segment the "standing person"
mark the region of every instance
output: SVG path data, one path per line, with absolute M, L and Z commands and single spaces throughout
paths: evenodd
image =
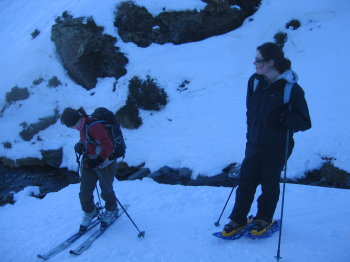
M 95 207 L 93 192 L 96 186 L 97 181 L 100 180 L 101 194 L 102 197 L 105 202 L 105 207 L 106 211 L 103 214 L 101 220 L 101 227 L 109 226 L 113 219 L 118 213 L 116 197 L 113 188 L 113 182 L 117 167 L 117 162 L 113 161 L 108 165 L 102 168 L 98 167 L 107 160 L 113 152 L 113 143 L 104 125 L 100 123 L 96 123 L 90 126 L 88 133 L 86 128 L 92 121 L 82 108 L 76 110 L 67 106 L 64 110 L 61 116 L 61 122 L 68 127 L 78 130 L 80 133 L 80 140 L 75 146 L 75 151 L 80 154 L 83 154 L 83 161 L 80 169 L 81 177 L 81 181 L 79 197 L 82 209 L 84 213 L 80 227 L 81 232 L 82 231 L 86 230 L 94 218 L 99 214 L 99 210 Z M 91 138 L 92 139 L 87 139 L 87 135 Z
M 262 192 L 257 201 L 258 209 L 251 228 L 251 233 L 256 235 L 263 234 L 271 224 L 279 197 L 280 191 L 279 185 L 281 172 L 284 166 L 286 154 L 286 144 L 288 144 L 288 158 L 291 154 L 294 146 L 293 133 L 306 130 L 311 128 L 311 122 L 307 105 L 302 88 L 297 83 L 298 77 L 291 69 L 291 61 L 284 57 L 283 51 L 275 43 L 265 43 L 257 48 L 254 64 L 256 72 L 249 78 L 246 102 L 247 129 L 245 157 L 241 166 L 239 183 L 236 192 L 236 197 L 229 223 L 225 225 L 221 235 L 232 236 L 244 229 L 248 222 L 247 218 L 257 188 L 260 184 Z M 287 83 L 292 84 L 289 103 L 285 104 L 284 99 L 284 91 Z M 290 130 L 289 141 L 287 143 L 287 130 Z

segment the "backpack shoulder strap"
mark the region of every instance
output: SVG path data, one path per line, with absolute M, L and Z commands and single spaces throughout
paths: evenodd
M 291 83 L 287 82 L 284 89 L 284 104 L 289 104 L 289 108 L 291 108 L 290 101 L 291 92 L 294 85 L 295 84 Z
M 93 121 L 86 125 L 85 128 L 86 141 L 89 142 L 94 142 L 94 141 L 89 135 L 89 130 L 93 125 L 99 123 L 103 123 L 107 121 L 103 120 L 96 120 L 98 121 Z
M 254 93 L 259 83 L 259 80 L 256 78 L 254 78 L 253 85 L 253 91 Z

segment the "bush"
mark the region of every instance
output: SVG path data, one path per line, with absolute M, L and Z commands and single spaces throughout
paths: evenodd
M 8 149 L 12 148 L 12 144 L 9 142 L 4 142 L 2 143 L 4 148 Z
M 37 37 L 40 33 L 41 32 L 37 29 L 36 29 L 31 33 L 32 39 L 33 39 Z
M 132 129 L 136 129 L 140 126 L 142 125 L 142 120 L 140 116 L 139 115 L 139 110 L 131 99 L 128 98 L 125 105 L 121 108 L 120 108 L 116 114 L 116 117 L 121 126 L 125 128 Z
M 129 92 L 128 99 L 134 103 L 137 107 L 147 110 L 154 110 L 158 111 L 167 104 L 167 96 L 164 89 L 160 88 L 154 79 L 149 76 L 148 75 L 146 80 L 141 80 L 137 77 L 133 77 L 129 82 Z
M 60 86 L 58 85 L 62 85 L 62 84 L 59 79 L 55 76 L 54 76 L 48 81 L 48 85 L 46 86 L 50 87 L 54 87 L 53 88 Z
M 294 30 L 298 29 L 301 25 L 300 21 L 296 19 L 293 19 L 286 24 L 286 28 L 289 29 L 290 27 Z
M 286 33 L 281 32 L 277 32 L 279 33 L 275 34 L 274 39 L 275 39 L 275 43 L 281 48 L 283 48 L 285 43 L 286 43 L 288 38 Z
M 16 86 L 12 88 L 11 91 L 6 93 L 6 99 L 7 103 L 11 103 L 16 101 L 23 100 L 27 99 L 29 96 L 28 88 L 20 88 L 17 86 Z
M 40 78 L 33 80 L 32 84 L 36 86 L 37 85 L 41 84 L 44 80 L 41 76 Z

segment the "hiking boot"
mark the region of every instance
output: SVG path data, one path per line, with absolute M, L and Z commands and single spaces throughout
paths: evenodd
M 113 211 L 106 210 L 104 214 L 102 214 L 101 223 L 101 228 L 105 228 L 109 226 L 115 219 L 118 215 L 118 209 L 117 209 Z
M 239 224 L 232 220 L 230 220 L 230 222 L 224 226 L 224 230 L 223 228 L 221 235 L 224 236 L 228 237 L 232 236 L 236 234 L 242 230 L 247 226 L 247 223 L 242 225 L 243 224 Z
M 256 236 L 263 235 L 272 224 L 272 223 L 269 222 L 261 219 L 256 219 L 255 221 L 254 219 L 253 225 L 250 229 L 250 232 L 252 236 Z
M 92 222 L 92 221 L 99 213 L 97 209 L 96 208 L 91 212 L 90 213 L 84 212 L 84 213 L 81 224 L 80 225 L 80 231 L 82 232 L 86 231 L 89 226 Z

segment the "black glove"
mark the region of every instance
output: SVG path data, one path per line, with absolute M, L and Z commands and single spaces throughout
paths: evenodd
M 275 124 L 283 125 L 284 122 L 288 119 L 289 111 L 288 104 L 284 104 L 283 106 L 277 108 L 271 112 L 269 118 L 270 116 L 270 121 L 277 123 Z
M 280 123 L 284 123 L 288 118 L 289 112 L 290 111 L 287 106 L 285 106 L 280 110 L 279 117 L 279 121 Z
M 103 163 L 105 160 L 103 158 L 99 157 L 95 159 L 86 159 L 85 164 L 87 169 L 91 169 L 95 168 L 99 165 Z
M 84 153 L 84 144 L 81 142 L 79 142 L 75 144 L 74 148 L 75 152 L 79 154 L 80 155 Z

